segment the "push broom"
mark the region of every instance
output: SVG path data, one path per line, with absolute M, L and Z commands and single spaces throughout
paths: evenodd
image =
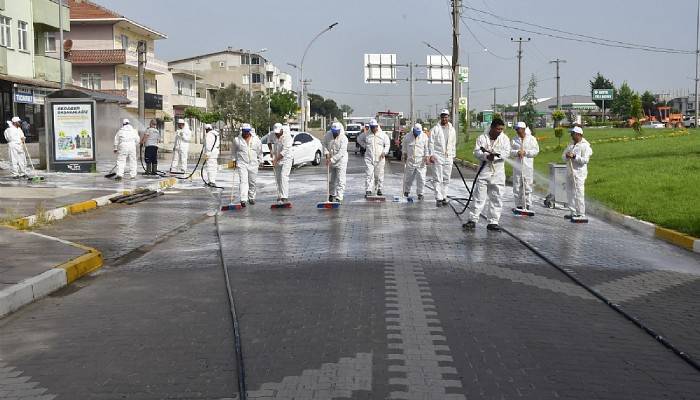
M 270 208 L 273 209 L 287 209 L 292 208 L 292 206 L 291 202 L 286 201 L 288 202 L 282 203 L 280 202 L 272 204 Z M 277 180 L 275 176 L 275 180 L 278 196 L 280 193 L 279 183 Z M 274 168 L 278 165 L 275 165 L 277 164 L 273 165 L 273 171 L 274 173 Z M 280 171 L 280 175 L 281 177 L 283 171 L 281 169 Z M 284 167 L 279 167 L 282 168 Z
M 221 211 L 235 211 L 240 210 L 243 208 L 241 204 L 234 204 L 234 195 L 235 175 L 232 181 L 232 183 L 229 204 L 221 207 Z M 237 168 L 233 170 L 234 176 L 239 167 L 237 166 L 236 166 Z M 240 171 L 238 175 L 239 177 L 240 180 Z
M 336 209 L 340 208 L 340 203 L 336 201 L 332 202 L 328 200 L 323 202 L 317 203 L 317 208 L 322 209 Z M 330 197 L 330 162 L 327 162 L 327 186 L 326 184 L 327 189 L 326 198 L 329 199 Z
M 32 160 L 25 143 L 22 140 L 22 145 L 24 149 L 24 151 L 31 167 L 31 172 L 33 176 L 28 177 L 28 181 L 34 183 L 36 183 L 45 181 L 45 177 L 37 175 L 36 171 L 33 164 Z

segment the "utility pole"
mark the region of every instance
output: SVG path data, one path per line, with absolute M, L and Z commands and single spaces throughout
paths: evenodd
M 561 109 L 560 86 L 560 63 L 565 63 L 568 61 L 560 59 L 557 58 L 557 59 L 550 61 L 550 64 L 556 64 L 556 109 L 559 110 Z M 555 122 L 555 126 L 556 128 L 556 124 Z
M 497 104 L 496 99 L 497 89 L 495 86 L 493 89 L 493 109 L 494 115 L 496 112 Z
M 59 14 L 59 44 L 57 47 L 59 54 L 60 76 L 60 89 L 64 89 L 65 84 L 64 81 L 64 47 L 63 24 L 63 0 L 59 0 L 58 4 Z
M 517 54 L 518 62 L 518 88 L 517 92 L 518 94 L 517 103 L 517 107 L 516 122 L 520 120 L 521 102 L 521 79 L 522 57 L 522 42 L 530 42 L 531 38 L 524 39 L 521 37 L 517 39 L 511 38 L 511 42 L 518 42 L 518 56 Z
M 700 88 L 699 68 L 700 52 L 700 0 L 698 0 L 697 16 L 696 29 L 696 62 L 695 85 L 695 127 L 698 128 L 698 123 L 700 112 L 700 108 L 698 103 L 700 98 L 698 93 Z
M 414 66 L 413 62 L 410 62 L 409 64 L 410 98 L 410 108 L 409 113 L 410 111 L 409 117 L 412 124 L 416 123 L 414 116 L 415 109 L 414 111 Z
M 138 42 L 137 50 L 138 54 L 138 116 L 141 127 L 145 127 L 145 71 L 146 59 L 147 45 L 146 41 L 142 40 Z
M 461 93 L 459 79 L 458 80 L 459 65 L 458 67 L 460 26 L 461 0 L 452 0 L 453 31 L 452 40 L 453 38 L 452 55 L 452 102 L 451 106 L 452 122 L 458 137 L 460 131 L 459 127 L 460 123 L 459 119 L 459 97 Z

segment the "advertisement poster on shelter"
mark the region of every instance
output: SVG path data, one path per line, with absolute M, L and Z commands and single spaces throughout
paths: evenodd
M 94 160 L 94 152 L 93 139 L 94 141 L 92 103 L 76 103 L 72 104 L 53 104 L 53 121 L 54 135 L 55 157 L 55 161 L 90 161 Z

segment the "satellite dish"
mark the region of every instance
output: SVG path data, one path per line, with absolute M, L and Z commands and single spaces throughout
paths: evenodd
M 71 39 L 68 39 L 64 41 L 63 47 L 65 52 L 69 52 L 72 50 L 73 42 Z

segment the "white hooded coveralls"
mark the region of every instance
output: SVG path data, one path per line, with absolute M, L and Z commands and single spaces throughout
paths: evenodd
M 490 127 L 485 132 L 477 138 L 473 154 L 479 160 L 486 163 L 479 176 L 473 189 L 473 198 L 470 207 L 469 221 L 477 223 L 485 205 L 488 224 L 498 224 L 501 215 L 502 207 L 502 200 L 505 190 L 505 164 L 504 159 L 511 153 L 510 141 L 508 137 L 505 133 L 501 133 L 495 140 L 491 140 L 489 136 Z M 487 157 L 489 153 L 481 151 L 481 147 L 493 152 L 501 155 L 501 157 L 496 157 L 493 161 L 489 161 Z
M 138 133 L 130 124 L 126 124 L 119 129 L 114 138 L 114 148 L 117 152 L 117 159 L 116 176 L 121 178 L 124 174 L 127 161 L 131 179 L 137 176 L 137 149 L 140 142 L 140 138 Z
M 387 134 L 378 128 L 376 134 L 369 130 L 361 140 L 360 145 L 366 149 L 364 157 L 366 177 L 366 181 L 365 190 L 372 193 L 375 189 L 379 191 L 383 189 L 385 162 L 386 164 L 386 156 L 390 150 L 390 140 Z
M 187 171 L 188 163 L 188 157 L 189 145 L 192 138 L 192 133 L 187 123 L 185 123 L 183 128 L 176 131 L 176 142 L 173 157 L 172 170 L 176 172 L 179 168 L 179 171 L 184 173 Z
M 274 170 L 277 189 L 277 196 L 278 200 L 283 199 L 289 199 L 289 177 L 293 162 L 293 152 L 292 148 L 293 144 L 293 140 L 290 133 L 285 128 L 282 134 L 278 139 L 274 133 L 270 137 L 272 146 L 271 151 L 271 156 L 273 160 L 278 156 L 283 157 L 274 166 Z
M 19 128 L 12 125 L 4 130 L 4 136 L 8 144 L 8 154 L 11 164 L 11 171 L 13 177 L 26 175 L 26 156 L 22 142 L 25 138 L 24 132 Z
M 416 137 L 412 132 L 405 135 L 402 142 L 402 151 L 404 158 L 404 168 L 403 193 L 409 193 L 413 183 L 414 177 L 416 181 L 416 191 L 418 195 L 423 195 L 425 186 L 425 182 L 427 167 L 424 159 L 428 156 L 429 139 L 425 133 L 422 133 Z
M 205 133 L 205 154 L 207 158 L 205 166 L 206 168 L 208 182 L 215 185 L 218 171 L 218 160 L 220 149 L 220 133 L 213 129 Z
M 532 206 L 532 196 L 534 172 L 533 170 L 534 162 L 534 158 L 539 154 L 539 147 L 537 139 L 533 136 L 528 128 L 526 128 L 526 134 L 524 140 L 517 135 L 511 140 L 511 146 L 510 157 L 514 160 L 513 167 L 513 193 L 515 206 L 519 208 L 528 207 Z M 522 147 L 525 153 L 522 158 L 517 154 Z
M 570 143 L 563 153 L 562 158 L 567 164 L 568 171 L 567 178 L 567 188 L 568 206 L 574 215 L 585 216 L 585 181 L 587 177 L 587 165 L 593 152 L 589 142 L 584 138 L 578 143 Z M 566 152 L 571 152 L 575 154 L 575 158 L 570 160 L 566 158 Z
M 324 154 L 330 158 L 330 164 L 329 191 L 329 195 L 333 196 L 342 201 L 343 200 L 346 183 L 346 173 L 348 158 L 348 151 L 347 153 L 348 140 L 343 128 L 335 139 L 331 131 L 326 132 L 322 141 Z
M 431 129 L 431 133 L 429 141 L 429 155 L 436 158 L 433 168 L 433 173 L 435 188 L 435 196 L 436 200 L 443 200 L 446 198 L 452 170 L 453 160 L 456 155 L 456 132 L 452 124 L 448 122 L 446 126 L 438 124 Z
M 234 138 L 232 148 L 232 159 L 236 162 L 239 175 L 239 180 L 240 200 L 244 202 L 256 199 L 256 183 L 259 165 L 262 163 L 263 154 L 261 141 L 256 135 L 251 133 L 250 141 L 248 142 L 240 135 Z

